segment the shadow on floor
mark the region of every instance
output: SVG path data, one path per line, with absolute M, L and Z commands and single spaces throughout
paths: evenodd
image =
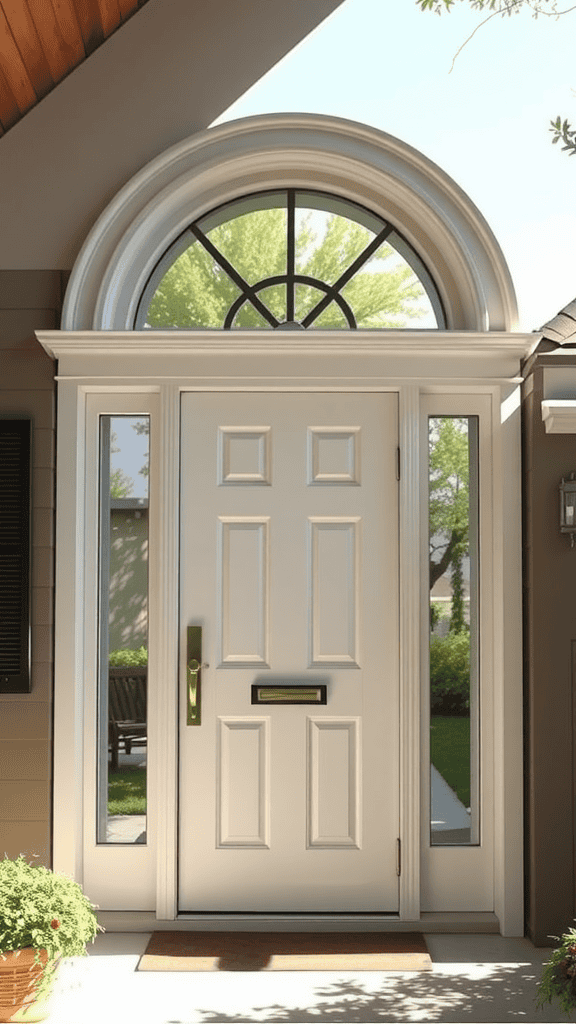
M 537 1011 L 535 1001 L 536 983 L 540 975 L 531 965 L 501 965 L 488 968 L 483 964 L 455 975 L 453 964 L 449 974 L 417 974 L 391 977 L 382 981 L 377 991 L 370 991 L 359 981 L 338 980 L 316 989 L 314 1003 L 309 1007 L 294 1007 L 289 1009 L 280 1005 L 259 1006 L 249 1015 L 242 1013 L 236 1014 L 195 1008 L 194 1019 L 211 1024 L 228 1022 L 236 1024 L 263 1022 L 293 1022 L 299 1024 L 310 1022 L 420 1022 L 502 1022 L 506 1021 L 539 1022 L 557 1022 L 562 1018 L 557 1008 L 549 1007 Z M 172 1019 L 165 1024 L 189 1024 L 184 1020 Z

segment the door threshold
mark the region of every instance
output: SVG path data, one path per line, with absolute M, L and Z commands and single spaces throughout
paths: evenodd
M 106 931 L 115 932 L 192 931 L 346 931 L 369 931 L 462 934 L 500 933 L 498 918 L 493 913 L 423 913 L 418 921 L 402 921 L 397 914 L 362 914 L 281 913 L 275 914 L 253 913 L 182 913 L 173 920 L 158 920 L 153 912 L 109 911 L 98 911 L 98 919 Z

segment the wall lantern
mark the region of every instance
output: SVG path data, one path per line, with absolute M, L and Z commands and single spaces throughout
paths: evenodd
M 573 471 L 568 480 L 562 479 L 560 486 L 560 528 L 561 532 L 570 534 L 571 543 L 571 547 L 574 547 L 575 540 L 574 536 L 576 532 L 576 475 Z

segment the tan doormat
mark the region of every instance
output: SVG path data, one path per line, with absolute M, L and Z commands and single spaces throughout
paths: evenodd
M 339 970 L 362 971 L 431 971 L 432 963 L 424 938 L 419 933 L 288 933 L 156 931 L 152 936 L 138 966 L 139 971 L 332 971 Z

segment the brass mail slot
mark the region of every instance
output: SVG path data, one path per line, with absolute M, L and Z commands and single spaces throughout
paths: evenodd
M 270 686 L 253 684 L 251 688 L 251 704 L 312 704 L 325 705 L 327 701 L 327 688 L 325 684 L 316 686 L 302 685 Z

